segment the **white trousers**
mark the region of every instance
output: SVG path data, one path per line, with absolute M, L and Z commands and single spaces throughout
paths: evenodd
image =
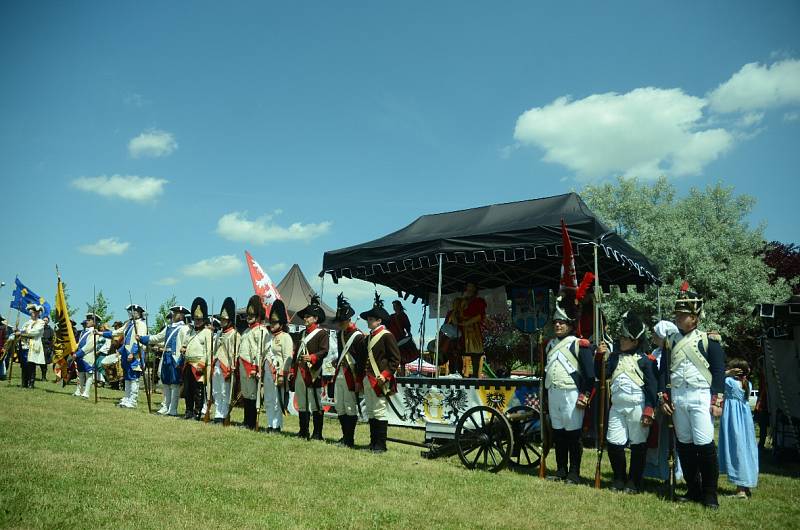
M 370 383 L 369 379 L 366 375 L 363 380 L 365 402 L 366 414 L 369 419 L 387 420 L 386 412 L 387 408 L 387 398 L 384 396 L 377 396 Z
M 130 400 L 131 390 L 131 381 L 128 380 L 124 380 L 124 395 L 122 399 L 120 400 L 119 404 L 122 405 L 126 405 L 128 404 Z
M 355 393 L 348 389 L 347 382 L 343 370 L 340 370 L 335 381 L 334 392 L 334 398 L 336 410 L 339 416 L 347 415 L 348 416 L 358 416 L 358 407 L 356 402 Z
M 82 397 L 87 398 L 89 397 L 89 393 L 94 381 L 93 375 L 92 373 L 78 372 L 78 383 L 74 395 Z
M 649 432 L 649 426 L 642 426 L 641 419 L 644 406 L 644 399 L 642 398 L 640 402 L 614 402 L 612 395 L 612 405 L 609 411 L 607 437 L 609 443 L 617 445 L 624 445 L 628 442 L 633 445 L 646 442 Z
M 298 371 L 295 382 L 295 394 L 299 412 L 315 412 L 322 411 L 317 407 L 317 403 L 321 403 L 321 388 L 307 388 L 303 379 Z M 315 401 L 314 397 L 315 393 L 317 397 Z
M 559 389 L 552 386 L 548 391 L 549 412 L 551 423 L 553 429 L 564 429 L 570 431 L 581 429 L 584 415 L 584 409 L 580 409 L 576 407 L 577 400 L 579 394 L 577 389 Z
M 177 416 L 178 412 L 177 411 L 180 395 L 180 384 L 174 384 L 172 385 L 163 385 L 165 396 L 165 401 L 167 404 L 167 409 L 165 414 L 172 416 Z
M 223 419 L 228 415 L 230 388 L 231 383 L 229 379 L 225 381 L 223 372 L 219 361 L 217 360 L 214 365 L 213 375 L 211 383 L 212 389 L 212 395 L 215 406 L 214 415 L 214 419 Z
M 264 391 L 263 400 L 265 411 L 267 418 L 267 427 L 275 429 L 283 427 L 283 415 L 281 406 L 279 401 L 282 388 L 277 388 L 271 366 L 267 361 L 264 366 L 262 372 L 264 379 Z
M 711 396 L 709 388 L 697 388 L 685 386 L 672 388 L 672 396 L 674 408 L 673 421 L 677 439 L 682 443 L 700 445 L 704 445 L 714 442 L 714 427 L 710 409 Z

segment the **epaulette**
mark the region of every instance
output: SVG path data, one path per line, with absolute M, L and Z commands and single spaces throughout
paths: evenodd
M 651 361 L 656 362 L 657 360 L 655 356 L 651 353 L 650 353 L 645 356 Z
M 707 335 L 709 339 L 714 341 L 717 342 L 721 342 L 722 340 L 721 335 L 717 332 L 709 332 Z
M 578 342 L 579 342 L 579 347 L 583 348 L 587 348 L 590 347 L 591 344 L 589 340 L 584 338 L 580 338 Z

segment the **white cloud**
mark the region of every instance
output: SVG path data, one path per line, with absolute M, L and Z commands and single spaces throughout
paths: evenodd
M 270 273 L 279 273 L 284 271 L 288 269 L 288 265 L 284 262 L 280 262 L 280 263 L 275 264 L 268 267 L 267 268 Z
M 798 121 L 800 118 L 800 112 L 788 112 L 783 115 L 783 120 L 786 122 L 791 122 Z
M 95 177 L 81 177 L 72 181 L 72 186 L 80 190 L 98 194 L 102 196 L 120 198 L 140 202 L 152 201 L 160 196 L 163 192 L 163 187 L 168 181 L 164 179 L 149 177 L 114 175 L 109 177 L 104 175 Z
M 578 100 L 562 97 L 545 106 L 533 108 L 523 113 L 517 120 L 514 136 L 518 142 L 539 147 L 544 151 L 544 160 L 565 166 L 584 179 L 615 174 L 653 178 L 665 173 L 678 176 L 699 174 L 706 165 L 732 147 L 734 136 L 724 128 L 710 128 L 701 123 L 706 100 L 685 94 L 681 89 L 639 88 L 624 94 L 611 93 L 597 94 Z
M 296 222 L 286 227 L 280 226 L 272 221 L 272 215 L 267 215 L 251 221 L 247 217 L 247 212 L 234 212 L 223 215 L 219 220 L 216 231 L 219 235 L 228 240 L 261 245 L 267 243 L 289 241 L 308 241 L 327 233 L 332 225 L 328 220 L 318 223 L 305 223 Z
M 153 129 L 144 132 L 130 140 L 128 146 L 129 155 L 134 158 L 145 157 L 160 157 L 169 155 L 177 149 L 178 145 L 172 133 L 160 130 Z
M 351 279 L 343 277 L 339 279 L 338 283 L 334 284 L 328 275 L 325 279 L 325 293 L 326 303 L 329 298 L 332 302 L 332 307 L 336 308 L 336 297 L 341 291 L 345 297 L 352 302 L 359 301 L 358 307 L 354 302 L 354 308 L 358 309 L 359 305 L 365 308 L 357 311 L 357 313 L 370 308 L 374 299 L 375 290 L 377 290 L 384 302 L 386 308 L 391 312 L 391 301 L 397 298 L 397 292 L 387 287 L 380 285 L 375 285 L 367 281 L 356 279 Z
M 768 65 L 762 65 L 758 63 L 750 63 L 745 65 L 728 80 L 721 84 L 708 95 L 711 109 L 716 112 L 725 113 L 740 111 L 747 112 L 773 108 L 788 105 L 795 105 L 800 104 L 800 60 L 788 59 Z
M 156 285 L 165 286 L 171 286 L 177 284 L 179 281 L 179 279 L 174 277 L 166 277 L 158 280 L 154 282 Z
M 129 93 L 124 96 L 123 101 L 126 105 L 128 105 L 140 108 L 149 103 L 141 94 L 135 93 Z
M 220 256 L 204 259 L 192 264 L 184 266 L 182 270 L 183 274 L 194 277 L 214 278 L 236 274 L 241 271 L 243 267 L 243 263 L 241 259 L 234 255 L 224 255 Z
M 127 250 L 130 245 L 128 242 L 122 242 L 116 237 L 99 239 L 97 242 L 80 246 L 79 251 L 86 254 L 101 256 L 106 255 L 121 255 Z

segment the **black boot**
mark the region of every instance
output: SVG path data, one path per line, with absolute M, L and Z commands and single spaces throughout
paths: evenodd
M 562 429 L 552 429 L 553 444 L 556 458 L 556 471 L 554 476 L 548 477 L 551 480 L 561 481 L 565 479 L 567 475 L 568 451 L 567 442 L 565 438 L 565 431 Z
M 717 495 L 717 490 L 719 474 L 719 467 L 716 448 L 714 442 L 704 445 L 698 446 L 698 466 L 701 475 L 702 501 L 705 507 L 717 510 L 719 507 Z
M 322 412 L 315 412 L 312 414 L 313 424 L 313 432 L 311 438 L 313 440 L 323 440 L 322 431 L 323 433 L 323 425 L 324 417 Z
M 373 446 L 370 452 L 377 453 L 383 453 L 387 451 L 386 442 L 388 427 L 388 421 L 382 420 L 375 420 L 375 441 Z
M 338 419 L 342 433 L 342 437 L 337 441 L 335 445 L 340 446 L 346 446 L 347 426 L 347 416 L 339 415 Z
M 613 473 L 613 479 L 611 489 L 613 491 L 621 491 L 625 488 L 626 472 L 626 467 L 624 446 L 608 443 L 607 448 L 608 457 Z
M 581 439 L 581 428 L 573 431 L 566 431 L 565 437 L 568 441 L 569 461 L 569 470 L 567 474 L 566 482 L 572 484 L 580 484 L 580 471 L 583 449 Z
M 369 421 L 370 439 L 370 443 L 368 448 L 370 451 L 374 450 L 376 438 L 377 438 L 376 430 L 376 426 L 377 420 L 370 418 Z
M 245 427 L 249 429 L 253 429 L 255 425 L 255 401 L 250 399 L 243 398 L 244 419 L 243 423 Z M 187 410 L 186 415 L 183 417 L 186 418 L 191 412 Z M 193 412 L 192 410 L 191 417 L 193 417 Z
M 343 435 L 338 445 L 351 448 L 354 447 L 354 438 L 355 430 L 358 418 L 355 416 L 344 415 L 339 417 Z
M 307 411 L 301 411 L 298 413 L 299 419 L 299 431 L 297 435 L 300 438 L 308 440 L 309 436 L 309 427 L 310 413 Z
M 693 444 L 685 444 L 677 441 L 676 446 L 684 479 L 687 484 L 687 493 L 683 496 L 676 498 L 680 502 L 700 502 L 702 499 L 701 485 L 698 473 L 698 454 L 697 447 Z
M 631 455 L 630 470 L 627 483 L 625 487 L 625 492 L 634 494 L 639 493 L 642 489 L 642 483 L 646 459 L 647 443 L 631 444 Z

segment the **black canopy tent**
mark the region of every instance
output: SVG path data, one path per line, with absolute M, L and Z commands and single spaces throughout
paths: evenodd
M 421 216 L 405 228 L 375 240 L 324 254 L 321 276 L 329 274 L 335 283 L 342 277 L 360 279 L 392 288 L 402 295 L 409 294 L 428 302 L 429 295 L 440 289 L 448 293 L 460 290 L 465 282 L 472 281 L 484 288 L 508 287 L 558 286 L 562 253 L 561 218 L 567 225 L 573 247 L 578 274 L 595 269 L 594 248 L 598 249 L 599 282 L 606 291 L 611 284 L 625 290 L 630 285 L 642 290 L 646 285 L 660 284 L 655 267 L 647 258 L 599 220 L 576 193 L 570 193 L 551 197 L 486 206 L 459 211 Z M 439 287 L 440 267 L 443 271 Z

